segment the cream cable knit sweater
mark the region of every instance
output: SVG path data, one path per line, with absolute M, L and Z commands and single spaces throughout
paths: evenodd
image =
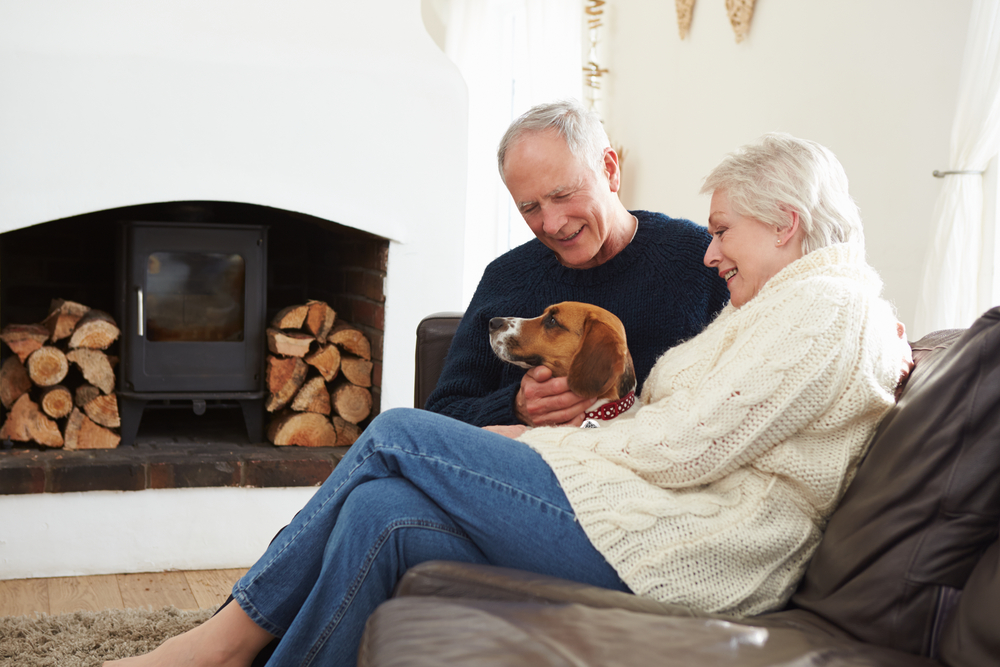
M 552 427 L 531 429 L 518 438 L 538 451 L 555 472 L 589 538 L 635 593 L 705 611 L 747 616 L 781 607 L 792 593 L 820 539 L 827 520 L 852 477 L 881 417 L 890 408 L 906 343 L 897 337 L 894 309 L 880 297 L 882 281 L 863 259 L 863 249 L 839 244 L 815 251 L 782 269 L 741 309 L 728 305 L 700 335 L 668 351 L 656 363 L 644 387 L 641 408 L 632 419 L 618 419 L 598 429 Z

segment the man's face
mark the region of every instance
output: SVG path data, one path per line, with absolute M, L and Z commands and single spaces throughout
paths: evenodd
M 610 233 L 613 221 L 611 204 L 618 186 L 617 163 L 605 153 L 604 170 L 599 172 L 584 164 L 571 153 L 563 138 L 555 130 L 525 134 L 509 149 L 505 157 L 504 170 L 506 184 L 519 211 L 536 237 L 555 253 L 564 266 L 579 269 L 592 268 L 607 260 L 602 251 Z

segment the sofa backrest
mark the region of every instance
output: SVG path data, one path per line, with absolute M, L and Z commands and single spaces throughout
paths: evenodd
M 790 606 L 811 611 L 864 641 L 936 658 L 941 635 L 970 575 L 987 548 L 996 541 L 1000 522 L 1000 308 L 993 308 L 963 332 L 939 334 L 914 344 L 915 356 L 921 356 L 896 406 L 885 417 L 855 478 L 830 521 L 824 537 Z M 1000 631 L 1000 620 L 990 620 L 995 634 Z

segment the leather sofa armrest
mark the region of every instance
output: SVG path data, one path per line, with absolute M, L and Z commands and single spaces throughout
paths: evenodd
M 679 605 L 666 604 L 631 594 L 514 569 L 447 561 L 427 561 L 408 570 L 397 585 L 394 597 L 411 596 L 427 596 L 513 602 L 528 602 L 550 604 L 579 604 L 594 608 L 614 608 L 639 612 L 673 616 L 727 619 L 728 617 L 701 613 Z
M 442 312 L 427 316 L 419 323 L 416 331 L 414 404 L 415 408 L 423 408 L 428 398 L 435 388 L 453 337 L 463 315 L 459 312 Z

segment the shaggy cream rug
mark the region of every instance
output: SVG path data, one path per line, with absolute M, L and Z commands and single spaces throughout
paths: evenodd
M 156 610 L 118 609 L 95 612 L 82 611 L 53 616 L 43 615 L 0 618 L 0 665 L 12 667 L 97 667 L 105 660 L 128 657 L 149 652 L 168 638 L 195 627 L 206 620 L 214 613 L 214 609 L 183 611 L 171 606 Z

